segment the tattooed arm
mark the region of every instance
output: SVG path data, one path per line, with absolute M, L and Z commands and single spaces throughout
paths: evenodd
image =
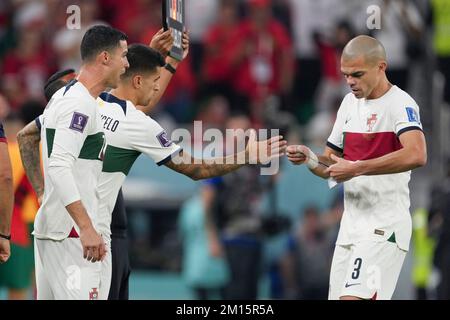
M 41 203 L 44 191 L 44 181 L 41 168 L 40 159 L 39 143 L 40 141 L 40 130 L 34 120 L 28 124 L 18 133 L 17 137 L 22 161 L 26 174 L 36 193 L 40 204 Z
M 245 152 L 240 153 L 218 159 L 196 159 L 186 152 L 181 151 L 177 158 L 169 161 L 166 166 L 177 172 L 185 175 L 194 180 L 199 180 L 224 175 L 234 171 L 246 164 L 245 156 Z
M 234 171 L 247 164 L 257 164 L 266 163 L 285 154 L 287 143 L 282 136 L 278 136 L 262 141 L 257 141 L 256 132 L 252 129 L 246 149 L 246 150 L 226 157 L 209 159 L 196 159 L 186 152 L 181 151 L 177 158 L 175 158 L 166 163 L 166 166 L 195 180 L 205 179 L 218 176 L 221 176 Z

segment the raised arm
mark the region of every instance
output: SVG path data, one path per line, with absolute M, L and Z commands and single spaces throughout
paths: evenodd
M 159 81 L 159 91 L 155 93 L 150 102 L 147 106 L 135 106 L 140 110 L 146 114 L 149 114 L 158 103 L 163 95 L 176 71 L 176 70 L 181 62 L 167 55 L 166 60 L 166 67 L 161 68 L 161 75 Z M 161 54 L 166 55 L 168 51 L 169 51 L 173 44 L 173 38 L 171 35 L 170 31 L 168 31 L 161 33 L 161 29 L 153 38 L 150 47 L 160 52 Z M 182 40 L 183 52 L 183 60 L 188 56 L 189 50 L 189 36 L 187 32 L 184 32 Z

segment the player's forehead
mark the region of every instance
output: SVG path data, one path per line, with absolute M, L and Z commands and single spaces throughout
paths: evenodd
M 153 71 L 149 71 L 143 72 L 141 74 L 145 80 L 152 81 L 158 80 L 159 76 L 160 78 L 161 71 L 161 67 L 157 66 Z
M 363 56 L 359 56 L 357 57 L 351 58 L 341 59 L 341 72 L 344 74 L 350 74 L 358 72 L 364 72 L 368 70 L 370 66 L 368 64 L 366 60 Z
M 126 40 L 120 40 L 119 45 L 119 46 L 114 49 L 114 52 L 120 54 L 120 55 L 125 54 L 128 52 L 128 45 Z

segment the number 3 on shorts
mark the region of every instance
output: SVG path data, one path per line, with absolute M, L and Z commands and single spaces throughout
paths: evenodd
M 355 267 L 352 273 L 352 279 L 358 279 L 359 275 L 360 275 L 360 271 L 362 263 L 362 259 L 360 258 L 356 258 L 354 264 Z

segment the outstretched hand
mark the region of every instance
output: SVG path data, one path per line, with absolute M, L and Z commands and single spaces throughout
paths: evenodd
M 263 141 L 258 141 L 257 138 L 256 131 L 252 129 L 250 132 L 249 140 L 246 148 L 246 152 L 248 156 L 248 163 L 253 164 L 268 164 L 272 160 L 280 157 L 285 155 L 286 151 L 287 141 L 283 140 L 283 136 L 279 135 Z

